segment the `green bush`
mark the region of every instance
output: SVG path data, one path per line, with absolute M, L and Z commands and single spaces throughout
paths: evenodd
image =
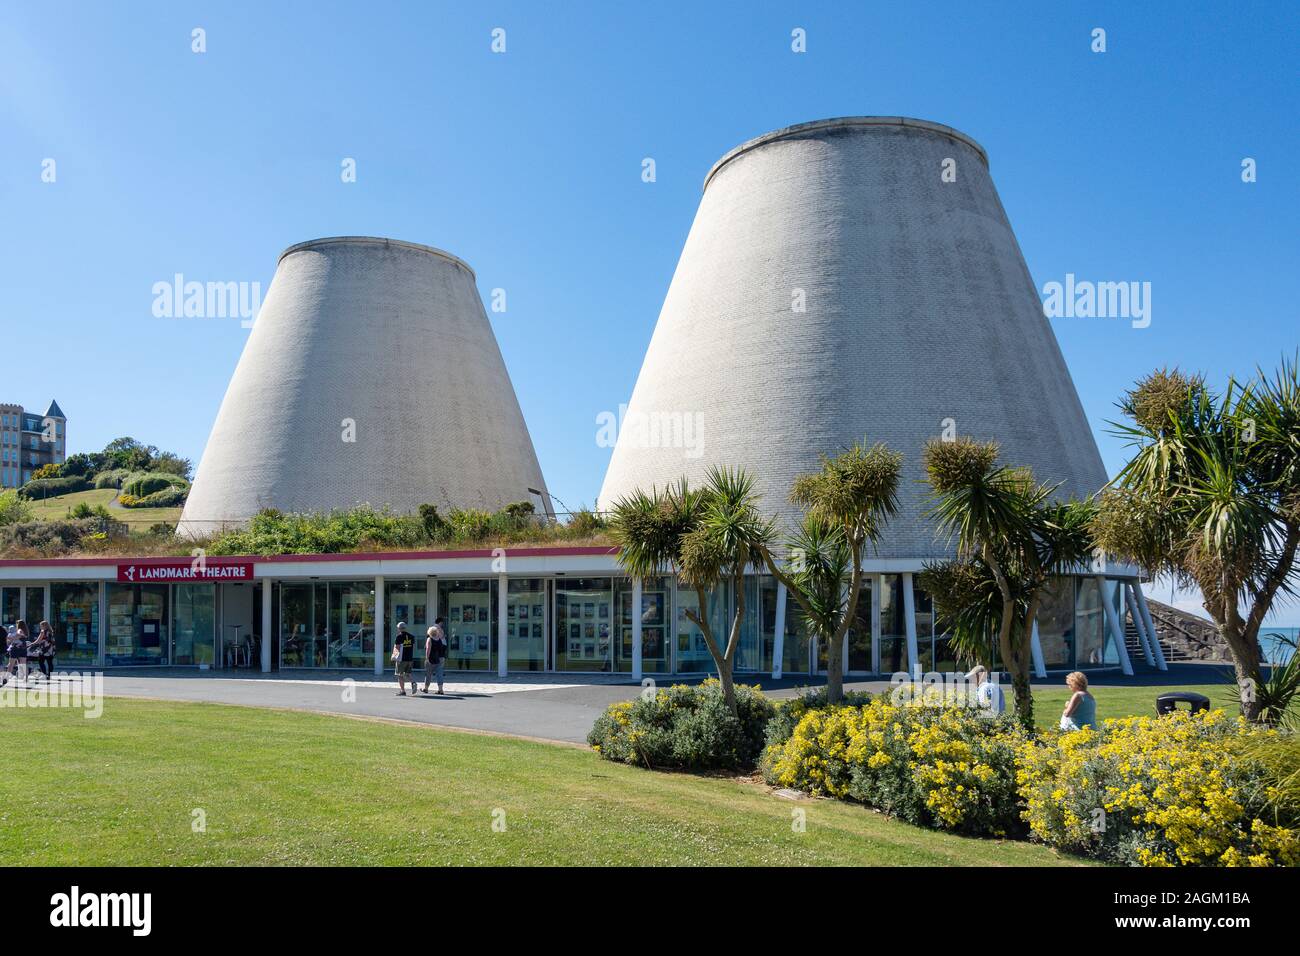
M 114 488 L 121 488 L 123 482 L 135 473 L 125 469 L 112 469 L 97 474 L 94 479 L 94 485 L 95 489 Z
M 768 722 L 765 733 L 765 744 L 767 748 L 779 747 L 788 741 L 802 717 L 810 710 L 818 710 L 827 708 L 828 693 L 825 687 L 811 688 L 792 698 L 776 702 L 776 711 L 772 719 Z M 872 700 L 872 695 L 866 692 L 848 691 L 843 693 L 842 706 L 863 707 Z
M 979 836 L 1005 836 L 1024 831 L 1016 796 L 1016 754 L 1025 737 L 1013 717 L 990 717 L 984 709 L 960 706 L 935 706 L 912 702 L 897 703 L 885 695 L 857 705 L 805 709 L 788 741 L 771 746 L 764 756 L 765 776 L 775 784 L 862 803 L 914 824 Z
M 19 489 L 19 494 L 31 500 L 41 500 L 86 490 L 90 487 L 88 483 L 82 476 L 68 476 L 59 478 L 41 479 L 30 480 Z
M 126 537 L 129 533 L 127 526 L 123 523 L 96 517 L 53 521 L 32 521 L 0 527 L 0 551 L 7 553 L 31 553 L 40 557 L 52 557 L 91 547 L 98 543 Z
M 1152 866 L 1195 865 L 1239 866 L 1300 865 L 1300 797 L 1293 778 L 1300 766 L 1300 739 L 1289 733 L 1266 729 L 1215 710 L 1106 720 L 1099 728 L 1061 734 L 1049 733 L 1022 745 L 1018 761 L 1018 784 L 1024 817 L 1036 839 L 1069 851 L 1120 863 Z
M 254 516 L 246 527 L 217 534 L 208 544 L 207 553 L 219 555 L 238 554 L 262 555 L 353 552 L 369 548 L 401 547 L 414 548 L 426 542 L 423 523 L 418 516 L 398 516 L 387 509 L 377 510 L 369 506 L 360 506 L 349 510 L 324 513 L 286 513 L 269 508 Z
M 188 494 L 188 488 L 177 486 L 168 486 L 142 497 L 137 497 L 125 491 L 119 495 L 118 501 L 124 508 L 152 508 L 177 506 L 183 504 Z
M 697 686 L 677 685 L 631 701 L 612 704 L 595 722 L 587 742 L 606 759 L 656 769 L 715 770 L 752 770 L 763 746 L 764 728 L 774 712 L 773 704 L 756 687 L 736 685 L 737 714 L 731 714 L 717 680 L 710 679 Z
M 152 472 L 144 474 L 133 476 L 124 481 L 121 487 L 122 493 L 137 499 L 145 499 L 149 496 L 165 490 L 177 488 L 188 490 L 188 482 L 177 475 L 164 472 Z
M 25 522 L 32 520 L 33 510 L 31 504 L 14 490 L 0 492 L 0 526 L 10 525 Z

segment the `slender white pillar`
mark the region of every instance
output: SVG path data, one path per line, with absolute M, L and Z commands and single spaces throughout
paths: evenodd
M 1119 617 L 1114 605 L 1114 592 L 1107 593 L 1107 580 L 1101 575 L 1096 576 L 1104 608 L 1106 625 L 1111 638 L 1115 645 L 1118 659 L 1124 674 L 1131 676 L 1134 672 L 1129 658 Z
M 386 612 L 383 576 L 378 576 L 374 579 L 375 597 L 374 628 L 374 674 L 381 677 L 384 673 L 385 659 L 385 652 Z
M 105 666 L 106 656 L 106 645 L 108 633 L 108 610 L 107 585 L 106 581 L 100 581 L 98 592 L 98 615 L 96 665 L 101 668 Z
M 908 665 L 914 680 L 920 681 L 922 675 L 919 658 L 919 652 L 915 619 L 915 603 L 913 589 L 913 576 L 911 572 L 902 572 L 902 583 Z
M 1152 643 L 1152 651 L 1155 658 L 1157 668 L 1162 671 L 1167 671 L 1168 667 L 1153 619 L 1150 613 L 1140 582 L 1135 580 L 1132 585 L 1132 589 L 1135 596 L 1145 624 Z
M 262 673 L 269 673 L 272 668 L 272 625 L 272 598 L 273 594 L 272 581 L 268 578 L 264 578 L 262 582 L 261 644 L 260 651 Z
M 642 617 L 643 612 L 642 603 L 643 582 L 641 578 L 637 577 L 632 580 L 631 610 L 632 626 L 632 676 L 635 681 L 641 681 L 643 676 Z
M 1046 677 L 1046 669 L 1042 649 L 1037 618 L 1034 619 L 1031 634 L 1031 653 L 1035 676 L 1041 679 Z
M 1130 585 L 1126 582 L 1121 582 L 1120 586 L 1124 597 L 1129 614 L 1132 618 L 1142 651 L 1147 665 L 1154 667 L 1155 662 L 1145 624 Z
M 508 595 L 508 578 L 504 573 L 498 576 L 498 606 L 497 610 L 498 652 L 498 665 L 497 670 L 498 676 L 503 677 L 507 676 L 508 670 L 508 653 L 509 631 L 507 621 Z
M 773 665 L 771 675 L 773 680 L 780 680 L 783 675 L 783 660 L 787 603 L 788 597 L 784 582 L 777 581 L 777 592 L 774 628 Z

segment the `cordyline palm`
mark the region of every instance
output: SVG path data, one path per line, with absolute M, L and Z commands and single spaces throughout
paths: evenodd
M 633 577 L 645 578 L 670 570 L 697 593 L 697 608 L 684 611 L 686 616 L 701 632 L 717 669 L 725 700 L 734 713 L 736 707 L 733 672 L 745 610 L 744 574 L 747 568 L 758 563 L 774 538 L 774 524 L 759 514 L 753 479 L 742 471 L 716 467 L 709 470 L 704 487 L 692 490 L 685 479 L 663 491 L 635 492 L 616 502 L 610 524 L 620 548 L 618 563 Z M 714 633 L 707 613 L 709 589 L 722 585 L 733 588 L 734 612 L 723 647 Z
M 934 504 L 928 515 L 936 521 L 938 532 L 956 544 L 955 560 L 928 565 L 921 581 L 954 634 L 957 651 L 966 659 L 979 659 L 996 643 L 1004 667 L 1011 675 L 1018 717 L 1027 728 L 1034 727 L 1029 675 L 1033 629 L 1043 592 L 1053 577 L 1088 559 L 1093 549 L 1089 528 L 1093 507 L 1085 502 L 1053 500 L 1057 487 L 1036 483 L 1030 470 L 999 465 L 997 444 L 962 438 L 955 441 L 932 440 L 925 449 L 925 466 Z
M 790 563 L 783 568 L 768 548 L 762 556 L 770 571 L 796 599 L 818 640 L 827 647 L 827 698 L 832 704 L 841 700 L 843 681 L 842 643 L 854 619 L 861 589 L 863 555 L 866 547 L 876 543 L 886 522 L 898 509 L 897 493 L 902 457 L 880 442 L 870 447 L 857 443 L 834 457 L 823 456 L 820 469 L 796 478 L 789 499 L 805 511 L 801 525 L 786 541 Z
M 1257 692 L 1263 682 L 1258 632 L 1276 598 L 1295 594 L 1293 577 L 1300 538 L 1300 382 L 1295 361 L 1284 361 L 1272 377 L 1257 369 L 1257 378 L 1243 385 L 1232 379 L 1221 396 L 1212 392 L 1201 378 L 1163 369 L 1143 378 L 1119 405 L 1134 424 L 1116 427 L 1137 451 L 1102 499 L 1094 530 L 1100 545 L 1156 573 L 1168 573 L 1181 585 L 1199 587 L 1207 610 L 1232 655 L 1241 694 L 1242 713 L 1252 721 L 1262 717 Z

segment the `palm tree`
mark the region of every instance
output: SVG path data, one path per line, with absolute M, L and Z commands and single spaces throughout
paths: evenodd
M 1033 728 L 1033 702 L 1029 677 L 1032 652 L 1032 634 L 1042 596 L 1052 577 L 1086 561 L 1094 551 L 1089 530 L 1093 509 L 1090 503 L 1055 500 L 1056 486 L 1036 483 L 1030 470 L 998 465 L 998 444 L 963 438 L 952 441 L 933 440 L 926 445 L 924 460 L 934 506 L 928 514 L 936 520 L 938 532 L 956 543 L 956 559 L 929 565 L 921 581 L 952 628 L 958 651 L 968 657 L 981 656 L 996 645 L 1003 665 L 1011 676 L 1018 717 L 1027 728 Z
M 704 488 L 692 490 L 685 479 L 661 493 L 639 491 L 620 499 L 614 506 L 610 525 L 620 549 L 618 559 L 621 567 L 631 576 L 644 578 L 670 570 L 697 594 L 697 608 L 685 610 L 685 615 L 700 630 L 715 664 L 726 703 L 734 713 L 736 709 L 733 672 L 746 607 L 744 581 L 745 570 L 758 563 L 769 549 L 775 534 L 774 523 L 759 514 L 753 479 L 743 471 L 715 467 L 709 470 Z M 707 611 L 709 590 L 728 585 L 734 593 L 734 610 L 724 646 L 714 633 Z
M 1258 631 L 1277 597 L 1295 594 L 1294 569 L 1300 541 L 1300 386 L 1296 362 L 1284 360 L 1272 377 L 1257 369 L 1257 377 L 1244 385 L 1232 379 L 1221 396 L 1210 390 L 1202 378 L 1162 369 L 1140 380 L 1119 404 L 1132 423 L 1115 426 L 1136 450 L 1101 501 L 1093 530 L 1101 546 L 1141 565 L 1151 573 L 1168 573 L 1179 585 L 1199 587 L 1207 611 L 1232 655 L 1244 716 L 1254 721 L 1262 717 L 1258 691 L 1263 684 Z
M 827 647 L 827 700 L 833 704 L 842 699 L 843 673 L 842 643 L 855 617 L 861 589 L 863 552 L 878 541 L 884 525 L 898 510 L 897 492 L 902 458 L 881 442 L 869 447 L 857 442 L 835 457 L 823 456 L 819 470 L 797 477 L 790 492 L 790 501 L 805 510 L 801 525 L 787 540 L 787 555 L 794 560 L 784 569 L 768 549 L 762 553 L 769 570 L 797 600 L 817 639 Z

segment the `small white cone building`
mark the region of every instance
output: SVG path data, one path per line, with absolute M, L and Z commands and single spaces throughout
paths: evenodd
M 203 534 L 244 523 L 259 510 L 328 511 L 365 503 L 411 514 L 421 504 L 492 509 L 527 499 L 550 512 L 549 499 L 531 439 L 469 266 L 451 254 L 422 245 L 379 238 L 343 237 L 313 240 L 285 250 L 221 406 L 180 521 L 179 534 Z
M 793 478 L 854 441 L 882 441 L 905 456 L 899 510 L 880 543 L 879 558 L 927 559 L 947 552 L 925 518 L 922 446 L 947 428 L 956 434 L 1000 441 L 1004 463 L 1032 467 L 1038 479 L 1063 482 L 1063 495 L 1089 496 L 1106 482 L 1106 474 L 1072 381 L 989 173 L 986 154 L 975 141 L 948 126 L 898 117 L 857 117 L 808 123 L 769 133 L 731 150 L 712 168 L 624 418 L 599 499 L 604 510 L 635 489 L 661 488 L 683 476 L 699 485 L 711 465 L 742 466 L 754 476 L 767 512 L 791 515 L 787 497 Z

